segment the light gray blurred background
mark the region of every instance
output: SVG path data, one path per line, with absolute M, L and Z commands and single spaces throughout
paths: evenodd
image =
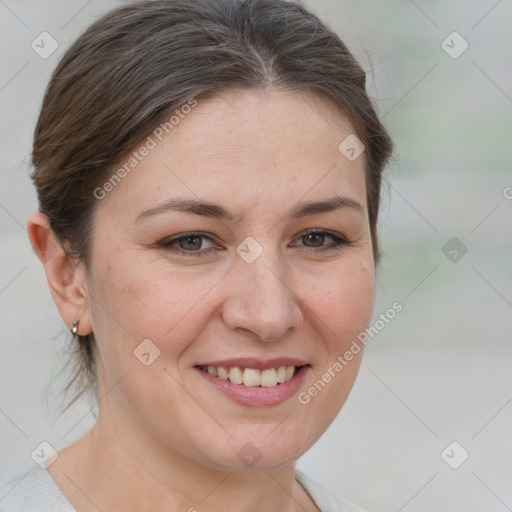
M 368 71 L 369 89 L 397 146 L 397 156 L 389 170 L 381 226 L 384 255 L 379 274 L 375 319 L 398 300 L 404 308 L 369 344 L 356 385 L 345 407 L 320 441 L 299 462 L 299 468 L 334 491 L 371 512 L 512 511 L 512 397 L 511 374 L 512 288 L 512 1 L 311 0 L 305 3 L 340 33 Z M 60 418 L 57 414 L 58 397 L 50 391 L 62 385 L 63 348 L 69 340 L 48 291 L 43 270 L 30 247 L 25 230 L 26 219 L 37 207 L 28 164 L 32 134 L 47 81 L 63 52 L 86 26 L 119 2 L 111 0 L 0 0 L 0 107 L 2 123 L 0 137 L 0 339 L 0 431 L 0 481 L 34 464 L 29 454 L 43 439 L 60 449 L 90 429 L 95 419 L 83 401 Z M 32 40 L 46 31 L 58 42 L 59 48 L 44 60 L 31 47 Z M 464 449 L 470 456 L 457 470 L 451 468 L 461 460 Z M 443 450 L 455 440 L 457 444 L 442 455 Z

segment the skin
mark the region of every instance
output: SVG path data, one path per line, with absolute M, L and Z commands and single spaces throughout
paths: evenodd
M 320 437 L 339 411 L 351 391 L 363 350 L 305 406 L 295 396 L 275 406 L 251 407 L 235 403 L 209 386 L 193 367 L 202 362 L 234 357 L 299 357 L 311 365 L 299 391 L 307 390 L 348 348 L 370 321 L 374 298 L 375 278 L 365 190 L 364 155 L 351 162 L 338 151 L 338 144 L 353 132 L 349 122 L 323 99 L 313 94 L 267 89 L 263 91 L 233 91 L 198 101 L 198 105 L 96 206 L 90 267 L 72 263 L 59 247 L 44 215 L 36 212 L 28 221 L 29 238 L 45 267 L 51 291 L 64 322 L 70 327 L 74 318 L 80 318 L 79 334 L 95 333 L 101 402 L 98 421 L 89 433 L 59 452 L 59 457 L 49 468 L 49 473 L 72 504 L 80 511 L 98 510 L 151 511 L 177 510 L 222 511 L 229 510 L 253 511 L 274 510 L 318 510 L 314 503 L 294 478 L 295 461 Z M 175 197 L 213 201 L 241 215 L 234 221 L 214 219 L 191 213 L 169 211 L 136 219 L 142 211 Z M 285 214 L 298 203 L 326 200 L 338 194 L 361 204 L 361 211 L 348 207 L 289 220 Z M 203 239 L 199 251 L 214 250 L 200 257 L 189 255 L 200 243 L 174 247 L 162 248 L 157 242 L 191 231 L 207 233 L 213 240 Z M 234 250 L 249 235 L 259 242 L 264 251 L 253 263 L 247 263 Z M 160 356 L 147 367 L 132 354 L 143 339 L 150 339 L 160 350 Z M 308 229 L 328 230 L 348 239 L 351 244 L 324 250 L 334 242 L 328 235 L 318 241 L 303 236 Z M 249 471 L 236 455 L 247 442 L 254 444 L 263 456 Z

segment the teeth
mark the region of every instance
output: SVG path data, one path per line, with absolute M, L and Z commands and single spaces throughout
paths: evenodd
M 259 370 L 255 369 L 246 368 L 243 373 L 243 381 L 244 385 L 253 387 L 254 386 L 260 386 L 261 382 L 261 373 Z
M 234 367 L 230 368 L 228 377 L 231 382 L 235 384 L 242 384 L 243 382 L 243 374 L 242 370 L 238 367 Z
M 234 384 L 243 384 L 250 387 L 260 386 L 263 387 L 272 387 L 287 382 L 293 377 L 295 370 L 295 366 L 283 366 L 276 368 L 271 368 L 263 370 L 248 368 L 233 367 L 229 368 L 224 367 L 202 366 L 201 369 L 213 376 L 218 377 L 223 380 L 228 380 Z
M 272 387 L 277 385 L 277 374 L 276 370 L 272 368 L 272 369 L 265 370 L 261 371 L 261 386 L 264 387 Z
M 224 380 L 228 380 L 229 374 L 229 370 L 224 367 L 218 367 L 217 369 L 218 373 L 218 377 Z

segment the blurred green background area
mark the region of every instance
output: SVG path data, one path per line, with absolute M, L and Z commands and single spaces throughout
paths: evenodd
M 368 345 L 357 382 L 347 403 L 320 441 L 300 459 L 298 466 L 319 482 L 369 511 L 466 512 L 512 510 L 511 374 L 512 290 L 512 101 L 512 2 L 508 0 L 423 1 L 310 0 L 304 3 L 339 33 L 366 70 L 368 90 L 397 148 L 386 174 L 380 228 L 383 257 L 379 266 L 374 321 L 398 300 L 404 308 Z M 0 414 L 1 480 L 30 465 L 30 451 L 44 438 L 59 447 L 70 443 L 94 423 L 86 403 L 79 404 L 64 417 L 53 418 L 52 405 L 43 401 L 45 388 L 64 363 L 61 351 L 67 340 L 48 291 L 43 273 L 23 230 L 28 215 L 38 207 L 28 175 L 31 139 L 46 84 L 60 56 L 85 27 L 120 1 L 6 0 L 0 3 L 0 107 L 1 113 L 0 160 L 0 334 L 5 353 L 1 360 Z M 39 58 L 30 43 L 45 30 L 60 44 L 56 52 L 46 59 Z M 456 470 L 449 466 L 442 452 L 455 440 L 470 456 Z M 21 435 L 7 416 L 23 427 L 26 436 Z M 78 428 L 68 435 L 69 427 L 81 420 Z

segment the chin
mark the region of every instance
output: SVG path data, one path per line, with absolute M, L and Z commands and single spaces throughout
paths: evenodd
M 284 436 L 277 431 L 262 436 L 260 426 L 256 425 L 252 428 L 240 428 L 238 434 L 229 439 L 228 443 L 220 443 L 216 440 L 212 440 L 207 446 L 203 446 L 201 452 L 206 464 L 219 469 L 233 471 L 270 471 L 277 470 L 295 462 L 313 444 L 316 439 L 307 439 L 302 430 L 297 430 L 295 435 L 288 431 Z M 259 428 L 261 433 L 256 433 Z

